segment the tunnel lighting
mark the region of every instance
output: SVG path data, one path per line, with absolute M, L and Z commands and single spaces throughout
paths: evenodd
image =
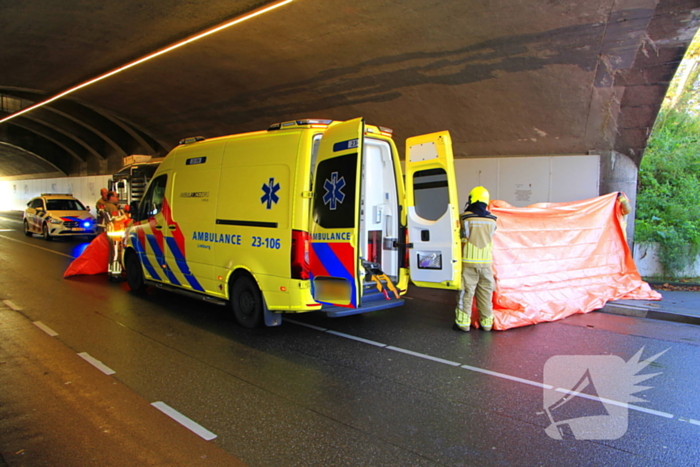
M 295 0 L 280 0 L 263 7 L 259 8 L 241 16 L 192 36 L 151 54 L 131 62 L 123 66 L 78 85 L 48 99 L 35 104 L 12 114 L 0 120 L 0 124 L 35 109 L 41 107 L 95 83 L 138 65 L 158 56 L 163 55 L 176 49 L 240 23 L 290 3 Z

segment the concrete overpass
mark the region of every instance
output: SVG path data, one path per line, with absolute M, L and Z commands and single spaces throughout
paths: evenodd
M 197 135 L 212 136 L 267 128 L 270 123 L 307 117 L 342 119 L 364 116 L 370 122 L 394 128 L 399 148 L 406 137 L 446 129 L 452 132 L 456 157 L 601 154 L 601 193 L 621 189 L 634 194 L 637 167 L 669 82 L 700 23 L 699 0 L 479 1 L 298 0 L 139 65 L 0 125 L 0 179 L 107 174 L 116 171 L 127 154 L 164 154 L 182 137 Z M 26 0 L 5 5 L 0 16 L 0 89 L 3 117 L 208 28 L 270 3 L 264 0 L 148 2 L 125 0 L 119 2 Z

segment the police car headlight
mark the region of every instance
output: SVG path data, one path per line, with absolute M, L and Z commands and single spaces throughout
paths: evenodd
M 61 224 L 63 221 L 60 219 L 53 219 L 53 217 L 50 221 L 50 223 L 55 224 Z
M 82 225 L 85 228 L 90 228 L 92 224 L 91 223 L 90 221 L 84 221 Z

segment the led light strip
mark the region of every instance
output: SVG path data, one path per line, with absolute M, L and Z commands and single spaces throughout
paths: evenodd
M 12 114 L 0 120 L 0 124 L 35 109 L 41 107 L 72 93 L 121 72 L 138 65 L 151 59 L 169 52 L 183 46 L 237 24 L 265 13 L 292 2 L 294 0 L 280 0 L 269 5 L 258 9 L 220 25 L 186 39 L 146 56 L 131 62 L 123 66 L 92 79 L 67 90 L 46 100 L 40 102 Z

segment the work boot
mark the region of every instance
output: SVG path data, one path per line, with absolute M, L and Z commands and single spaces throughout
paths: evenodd
M 460 326 L 455 323 L 453 323 L 453 325 L 452 329 L 456 331 L 467 332 L 469 332 L 470 328 L 467 324 L 467 326 Z
M 493 317 L 488 317 L 490 318 L 486 318 L 480 319 L 480 325 L 483 330 L 489 333 L 492 329 L 493 321 Z

